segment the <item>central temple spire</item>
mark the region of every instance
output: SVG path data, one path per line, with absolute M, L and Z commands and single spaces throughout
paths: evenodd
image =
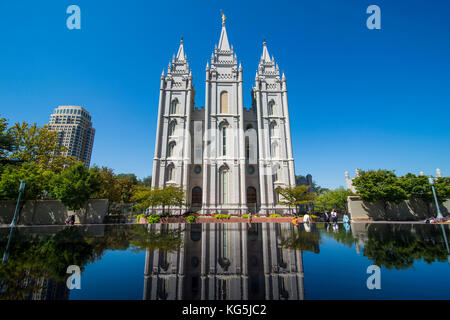
M 222 16 L 222 28 L 219 42 L 219 46 L 218 49 L 220 50 L 229 51 L 230 49 L 226 30 L 225 25 L 226 16 L 221 12 Z

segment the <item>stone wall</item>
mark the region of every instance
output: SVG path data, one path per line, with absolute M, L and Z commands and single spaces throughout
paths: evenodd
M 76 212 L 68 210 L 66 208 L 59 200 L 40 200 L 26 201 L 23 205 L 23 207 L 19 214 L 17 223 L 23 225 L 55 225 L 65 224 L 66 219 L 72 214 L 76 214 L 76 223 L 87 224 L 96 224 L 103 223 L 105 217 L 108 211 L 108 199 L 92 199 L 87 202 L 86 207 Z M 0 224 L 10 224 L 13 218 L 16 204 L 16 201 L 0 200 Z
M 358 196 L 348 196 L 348 209 L 351 219 L 356 220 L 391 220 L 400 221 L 423 220 L 430 217 L 436 217 L 436 208 L 434 203 L 428 205 L 422 201 L 413 199 L 404 201 L 399 204 L 393 204 L 389 203 L 386 209 L 386 211 L 382 202 L 370 203 L 363 202 Z M 440 205 L 440 210 L 443 216 L 448 216 L 450 209 L 450 198 Z

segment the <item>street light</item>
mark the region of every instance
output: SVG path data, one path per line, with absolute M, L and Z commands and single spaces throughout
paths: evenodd
M 13 219 L 11 223 L 10 227 L 16 227 L 16 219 L 20 203 L 20 200 L 23 192 L 25 188 L 26 182 L 25 180 L 22 180 L 19 187 L 19 194 L 17 202 Z
M 429 178 L 429 182 L 431 186 L 434 197 L 435 202 L 437 209 L 437 218 L 439 219 L 443 218 L 443 217 L 440 211 L 439 205 L 436 194 L 434 186 L 434 179 L 431 175 Z

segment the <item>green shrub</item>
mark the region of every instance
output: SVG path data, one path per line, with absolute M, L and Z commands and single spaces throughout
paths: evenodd
M 158 223 L 161 217 L 158 215 L 150 215 L 147 219 L 148 223 Z
M 244 218 L 248 218 L 248 214 L 245 214 L 241 216 Z
M 219 219 L 230 219 L 231 215 L 227 214 L 217 214 L 213 216 L 216 218 Z
M 274 218 L 281 217 L 281 215 L 279 214 L 272 214 L 268 217 Z
M 192 216 L 188 216 L 186 219 L 187 223 L 194 223 L 196 219 L 196 216 L 190 215 Z
M 315 215 L 310 215 L 310 218 L 315 219 L 318 217 Z
M 137 217 L 137 223 L 139 223 L 141 217 L 142 218 L 147 216 L 144 214 L 141 214 L 137 215 L 136 219 Z

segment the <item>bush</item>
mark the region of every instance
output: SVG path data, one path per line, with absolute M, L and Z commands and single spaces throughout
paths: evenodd
M 141 217 L 142 218 L 146 217 L 146 215 L 144 214 L 139 214 L 138 216 L 137 214 L 136 220 L 137 218 L 137 223 L 139 223 Z
M 310 218 L 315 219 L 318 217 L 315 215 L 310 215 Z
M 230 219 L 231 215 L 227 214 L 217 214 L 213 216 L 216 218 L 219 219 Z
M 149 215 L 147 219 L 148 223 L 158 223 L 161 217 L 158 215 Z
M 248 218 L 249 215 L 247 214 L 242 215 L 243 218 Z
M 196 217 L 192 215 L 188 216 L 186 219 L 187 223 L 194 223 L 196 219 Z
M 279 214 L 272 214 L 268 217 L 274 218 L 281 217 L 281 215 Z

